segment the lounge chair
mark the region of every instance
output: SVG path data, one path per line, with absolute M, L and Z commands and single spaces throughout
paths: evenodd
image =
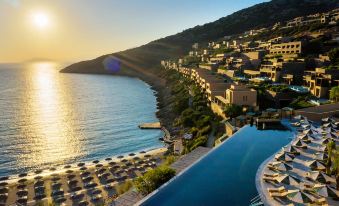
M 286 192 L 286 188 L 283 186 L 281 186 L 277 188 L 268 188 L 268 192 L 273 193 L 277 192 L 281 193 L 282 192 Z

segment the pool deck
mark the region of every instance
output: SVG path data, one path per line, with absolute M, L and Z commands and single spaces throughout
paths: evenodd
M 171 165 L 171 168 L 175 169 L 177 174 L 178 174 L 182 171 L 187 168 L 203 156 L 207 154 L 211 149 L 212 148 L 201 147 L 199 147 L 197 148 L 191 152 L 183 156 L 178 160 Z
M 67 205 L 79 205 L 82 201 L 86 201 L 90 205 L 95 205 L 101 202 L 104 203 L 111 199 L 115 199 L 118 195 L 116 191 L 117 186 L 127 181 L 142 175 L 148 170 L 158 166 L 162 162 L 161 158 L 168 148 L 161 148 L 152 150 L 124 156 L 125 157 L 108 158 L 104 160 L 88 163 L 84 163 L 84 166 L 78 164 L 74 165 L 66 165 L 59 169 L 55 168 L 37 172 L 37 171 L 22 175 L 12 176 L 7 180 L 0 181 L 0 189 L 6 188 L 8 196 L 5 201 L 0 200 L 0 205 L 15 205 L 20 198 L 25 200 L 26 204 L 32 206 L 42 202 L 43 206 L 59 200 Z M 71 200 L 71 195 L 76 193 L 83 196 L 76 200 Z M 46 195 L 40 199 L 36 199 L 39 193 Z M 52 191 L 61 191 L 56 195 L 52 196 Z M 98 201 L 93 201 L 92 198 L 98 196 Z M 95 186 L 87 186 L 92 182 Z M 19 190 L 21 194 L 19 195 Z
M 310 167 L 308 163 L 316 159 L 316 154 L 320 153 L 322 147 L 323 149 L 322 139 L 314 139 L 307 145 L 307 149 L 298 149 L 299 155 L 296 155 L 292 161 L 286 163 L 294 168 L 290 170 L 282 172 L 285 174 L 291 175 L 301 180 L 300 184 L 294 185 L 288 185 L 280 183 L 268 181 L 268 182 L 264 180 L 265 174 L 272 174 L 277 173 L 277 171 L 273 171 L 268 167 L 271 162 L 276 162 L 275 155 L 283 151 L 283 149 L 291 146 L 299 139 L 296 134 L 295 137 L 289 144 L 266 160 L 261 164 L 257 172 L 256 177 L 256 187 L 260 197 L 261 197 L 261 202 L 265 205 L 282 205 L 293 204 L 297 203 L 287 198 L 273 198 L 270 194 L 268 190 L 270 188 L 277 188 L 283 186 L 288 190 L 294 190 L 307 191 L 310 185 L 314 186 L 318 182 L 306 179 L 307 174 L 311 171 Z M 325 197 L 326 201 L 328 205 L 339 205 L 338 201 L 336 201 L 329 197 Z M 322 198 L 319 194 L 307 193 L 312 197 L 313 195 L 315 200 L 318 199 L 318 200 Z M 330 176 L 329 181 L 332 186 L 335 184 L 335 179 Z M 339 140 L 335 139 L 336 145 L 339 145 Z M 337 195 L 339 195 L 339 191 L 337 191 Z M 339 135 L 339 132 L 336 133 Z

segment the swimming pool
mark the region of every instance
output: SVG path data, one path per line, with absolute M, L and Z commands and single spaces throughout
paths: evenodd
M 212 205 L 249 205 L 251 199 L 257 195 L 255 184 L 255 177 L 257 170 L 261 163 L 284 146 L 290 142 L 294 132 L 287 130 L 257 130 L 255 126 L 245 126 L 230 138 L 209 153 L 198 162 L 171 181 L 165 186 L 161 188 L 155 193 L 142 202 L 141 205 L 146 206 L 160 205 L 162 206 L 183 205 L 187 206 Z

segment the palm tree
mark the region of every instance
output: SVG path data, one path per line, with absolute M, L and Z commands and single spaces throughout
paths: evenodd
M 334 151 L 333 154 L 333 171 L 331 171 L 335 174 L 336 184 L 336 189 L 339 190 L 339 153 L 338 151 Z
M 332 156 L 335 149 L 335 143 L 333 141 L 329 141 L 327 145 L 328 157 L 326 164 L 326 172 L 329 176 L 331 172 L 330 168 L 331 170 L 332 160 Z

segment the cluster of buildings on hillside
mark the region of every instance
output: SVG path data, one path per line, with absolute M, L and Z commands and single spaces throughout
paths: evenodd
M 316 57 L 305 59 L 303 54 L 309 43 L 313 39 L 326 36 L 331 42 L 339 43 L 338 32 L 324 30 L 310 33 L 301 37 L 287 37 L 283 36 L 267 40 L 249 41 L 247 42 L 240 39 L 239 35 L 234 37 L 226 37 L 222 40 L 217 42 L 209 42 L 205 48 L 200 48 L 199 44 L 195 43 L 192 48 L 187 57 L 174 61 L 162 61 L 161 65 L 167 69 L 175 69 L 186 77 L 192 79 L 201 87 L 212 106 L 218 105 L 221 108 L 228 104 L 234 104 L 257 109 L 257 95 L 255 90 L 248 87 L 248 85 L 252 85 L 266 83 L 278 85 L 285 85 L 295 92 L 300 93 L 310 93 L 320 99 L 324 99 L 328 98 L 330 89 L 335 86 L 339 86 L 339 69 L 327 67 L 331 64 L 330 58 L 324 53 L 319 53 Z M 328 20 L 320 23 L 329 23 L 334 21 L 337 23 L 339 10 L 337 9 L 327 13 L 312 15 L 316 18 L 325 16 Z M 194 64 L 192 65 L 189 59 L 194 59 Z M 308 66 L 309 62 L 312 62 L 312 67 Z M 302 19 L 312 18 L 309 16 Z

